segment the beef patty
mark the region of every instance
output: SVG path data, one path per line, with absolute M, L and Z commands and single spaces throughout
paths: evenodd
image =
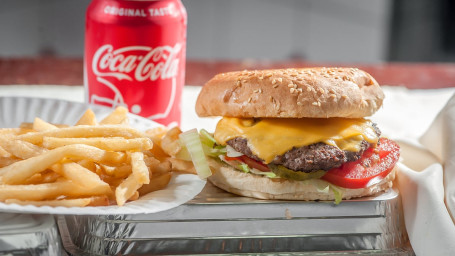
M 371 146 L 367 141 L 363 140 L 360 145 L 360 150 L 357 152 L 346 151 L 333 146 L 322 143 L 317 143 L 301 147 L 295 147 L 281 155 L 275 157 L 275 158 L 272 162 L 273 164 L 282 165 L 289 169 L 296 171 L 311 172 L 321 170 L 329 170 L 333 168 L 336 168 L 347 162 L 356 161 L 361 157 L 365 150 Z M 226 142 L 227 144 L 234 148 L 236 151 L 240 152 L 249 157 L 259 161 L 264 161 L 257 156 L 254 155 L 248 145 L 247 139 L 241 137 L 237 137 Z M 379 138 L 381 132 L 373 122 L 374 129 Z

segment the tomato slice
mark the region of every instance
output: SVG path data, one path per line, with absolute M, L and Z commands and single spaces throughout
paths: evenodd
M 236 157 L 231 157 L 225 156 L 225 158 L 227 161 L 231 161 L 235 160 L 240 161 L 246 164 L 251 168 L 254 168 L 264 172 L 270 172 L 270 170 L 267 165 L 266 165 L 261 162 L 248 157 L 249 156 L 243 155 Z
M 384 138 L 380 138 L 378 147 L 367 149 L 360 159 L 356 161 L 346 163 L 339 167 L 329 170 L 321 179 L 325 180 L 335 185 L 346 188 L 355 189 L 368 187 L 378 183 L 389 174 L 399 159 L 399 145 L 394 141 Z

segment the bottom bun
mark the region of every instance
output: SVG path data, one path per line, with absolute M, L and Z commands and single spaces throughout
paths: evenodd
M 312 184 L 312 180 L 304 181 L 300 181 L 281 179 L 273 179 L 254 174 L 241 172 L 236 170 L 232 167 L 217 160 L 208 158 L 213 174 L 207 179 L 216 186 L 224 190 L 238 195 L 262 199 L 298 200 L 303 200 L 307 201 L 314 200 L 335 200 L 333 191 L 327 192 L 319 192 L 317 186 Z M 395 166 L 393 170 L 383 179 L 378 183 L 372 186 L 366 188 L 354 189 L 342 188 L 343 199 L 348 199 L 373 195 L 379 192 L 384 191 L 391 187 L 398 167 Z

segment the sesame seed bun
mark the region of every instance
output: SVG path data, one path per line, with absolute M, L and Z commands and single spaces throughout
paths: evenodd
M 307 182 L 282 179 L 271 179 L 266 177 L 238 171 L 232 167 L 217 160 L 209 158 L 208 161 L 213 173 L 208 179 L 212 183 L 216 186 L 224 190 L 238 195 L 262 199 L 293 200 L 302 200 L 306 201 L 315 200 L 336 200 L 332 192 L 327 193 L 318 191 L 317 187 Z M 391 187 L 398 167 L 396 165 L 393 170 L 383 179 L 379 183 L 365 188 L 353 189 L 343 188 L 343 199 L 349 199 L 373 195 L 386 190 Z
M 313 118 L 324 118 L 335 117 L 358 118 L 370 116 L 381 107 L 384 96 L 382 90 L 374 78 L 364 71 L 354 68 L 302 68 L 300 69 L 285 69 L 231 72 L 219 74 L 206 83 L 199 95 L 196 105 L 196 111 L 199 116 L 262 117 L 302 118 L 306 117 Z

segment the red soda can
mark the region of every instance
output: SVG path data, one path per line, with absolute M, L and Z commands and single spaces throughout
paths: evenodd
M 180 0 L 131 1 L 121 0 L 93 0 L 88 7 L 86 15 L 85 50 L 84 59 L 84 80 L 86 95 L 86 102 L 113 107 L 124 106 L 128 108 L 130 112 L 153 120 L 165 125 L 179 125 L 181 117 L 181 96 L 184 84 L 185 68 L 187 16 L 186 11 Z

